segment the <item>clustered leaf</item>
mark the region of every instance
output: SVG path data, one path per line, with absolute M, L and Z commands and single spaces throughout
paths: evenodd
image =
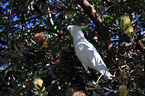
M 82 96 L 119 96 L 119 94 L 122 94 L 130 96 L 145 96 L 145 81 L 144 66 L 145 58 L 144 60 L 145 52 L 145 12 L 145 8 L 143 0 L 136 1 L 122 0 L 75 0 L 2 0 L 0 3 L 0 50 L 0 87 L 1 85 L 0 92 L 1 96 L 48 96 L 65 96 L 69 88 L 73 89 L 73 94 L 82 94 Z M 90 73 L 86 73 L 82 65 L 75 54 L 74 48 L 72 42 L 72 38 L 69 33 L 66 27 L 71 24 L 80 26 L 89 25 L 88 27 L 83 30 L 85 36 L 96 48 L 100 54 L 108 68 L 111 73 L 117 77 L 112 80 L 107 80 L 100 76 L 95 70 L 89 69 Z M 34 85 L 33 81 L 38 78 L 41 78 L 41 83 Z M 94 14 L 89 13 L 93 9 Z M 100 36 L 105 33 L 109 34 L 107 35 Z M 87 2 L 88 6 L 85 6 L 85 2 Z M 102 30 L 99 26 L 104 26 Z

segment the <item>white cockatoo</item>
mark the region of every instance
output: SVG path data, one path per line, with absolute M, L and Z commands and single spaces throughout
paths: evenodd
M 88 42 L 84 36 L 84 35 L 80 27 L 75 25 L 69 25 L 67 28 L 70 32 L 73 38 L 73 42 L 76 54 L 80 61 L 84 67 L 86 71 L 88 71 L 88 67 L 89 67 L 95 70 L 100 72 L 104 77 L 108 79 L 112 79 L 113 76 L 111 75 L 106 66 L 104 62 L 96 49 L 90 42 Z

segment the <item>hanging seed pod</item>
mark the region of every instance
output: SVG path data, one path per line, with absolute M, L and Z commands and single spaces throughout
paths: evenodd
M 125 85 L 120 85 L 119 88 L 119 96 L 127 96 L 127 86 Z
M 34 36 L 36 40 L 36 45 L 37 43 L 39 47 L 42 48 L 46 46 L 47 42 L 47 40 L 44 34 L 42 33 L 36 33 Z

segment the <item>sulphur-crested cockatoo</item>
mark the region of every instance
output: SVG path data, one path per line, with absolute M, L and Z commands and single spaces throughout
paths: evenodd
M 67 28 L 70 32 L 73 38 L 73 41 L 76 54 L 80 61 L 84 67 L 86 71 L 88 71 L 88 67 L 89 67 L 95 70 L 100 72 L 104 77 L 108 79 L 112 79 L 113 76 L 111 75 L 106 66 L 104 62 L 96 49 L 90 42 L 88 42 L 84 36 L 83 32 L 82 32 L 81 28 L 75 25 L 69 25 Z

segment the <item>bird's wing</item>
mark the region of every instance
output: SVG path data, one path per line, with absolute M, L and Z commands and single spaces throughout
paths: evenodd
M 89 67 L 96 70 L 97 71 L 98 71 L 108 79 L 112 79 L 112 76 L 108 70 L 104 62 L 96 49 L 91 43 L 86 40 L 78 42 L 77 42 L 75 46 L 75 48 L 76 54 L 86 70 L 89 69 L 86 67 Z
M 96 49 L 90 42 L 86 41 L 84 42 L 78 42 L 75 47 L 76 54 L 81 62 L 87 66 L 96 70 L 100 72 L 100 71 L 104 69 L 105 70 L 107 70 L 107 68 L 101 57 Z
M 82 41 L 84 42 L 78 42 L 75 46 L 75 48 L 76 54 L 81 62 L 87 66 L 91 68 L 95 67 L 95 62 L 93 63 L 91 62 L 95 60 L 92 59 L 95 59 L 95 54 L 93 53 L 97 52 L 97 51 L 92 44 L 87 41 Z

